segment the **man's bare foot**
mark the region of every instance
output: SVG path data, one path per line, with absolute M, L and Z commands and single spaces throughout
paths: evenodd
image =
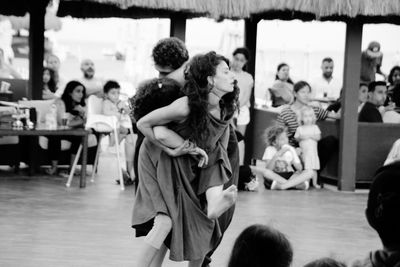
M 226 189 L 217 197 L 212 201 L 211 200 L 208 204 L 208 218 L 213 219 L 215 219 L 219 217 L 235 203 L 237 198 L 237 187 L 234 185 L 232 185 Z

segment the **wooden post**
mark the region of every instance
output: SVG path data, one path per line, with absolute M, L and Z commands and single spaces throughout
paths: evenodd
M 342 105 L 342 109 L 340 125 L 339 171 L 339 177 L 338 186 L 339 190 L 348 191 L 355 191 L 356 173 L 357 149 L 358 135 L 358 114 L 357 110 L 358 102 L 358 91 L 360 79 L 361 59 L 362 23 L 355 20 L 347 22 L 346 30 L 345 53 L 343 82 Z
M 186 30 L 186 16 L 182 15 L 173 15 L 170 19 L 170 36 L 172 37 L 176 37 L 180 39 L 184 42 L 185 42 Z
M 28 94 L 32 100 L 42 99 L 43 79 L 42 81 L 43 71 L 44 45 L 44 29 L 45 31 L 44 19 L 48 0 L 42 0 L 38 1 L 30 1 L 30 19 L 29 42 L 29 79 Z
M 248 48 L 250 52 L 250 60 L 248 63 L 247 70 L 253 77 L 255 79 L 256 54 L 257 44 L 256 45 L 257 39 L 257 26 L 260 19 L 251 18 L 245 20 L 244 39 L 244 46 Z M 245 154 L 244 163 L 249 164 L 251 160 L 252 151 L 253 143 L 253 139 L 252 137 L 254 129 L 254 120 L 251 118 L 254 118 L 254 102 L 255 104 L 254 87 L 251 94 L 250 103 L 251 104 L 250 111 L 250 117 L 251 119 L 249 124 L 247 125 L 245 137 Z

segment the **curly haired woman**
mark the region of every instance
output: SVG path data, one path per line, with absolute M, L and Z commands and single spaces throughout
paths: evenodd
M 207 252 L 214 248 L 219 241 L 221 233 L 217 218 L 233 205 L 236 199 L 236 187 L 232 186 L 223 191 L 223 186 L 230 179 L 231 169 L 227 151 L 229 136 L 229 123 L 236 108 L 238 91 L 232 74 L 229 69 L 228 60 L 212 51 L 206 54 L 194 57 L 189 64 L 186 75 L 186 83 L 183 89 L 185 96 L 176 100 L 172 104 L 149 113 L 138 121 L 138 127 L 146 137 L 140 151 L 139 162 L 139 174 L 141 178 L 133 212 L 133 227 L 139 230 L 154 218 L 153 229 L 146 235 L 144 251 L 139 259 L 139 266 L 161 266 L 166 250 L 162 245 L 167 236 L 171 259 L 177 261 L 189 260 L 189 266 L 200 266 Z M 202 154 L 200 147 L 207 151 L 208 161 L 199 169 L 197 160 L 190 155 L 172 156 L 171 149 L 178 148 L 189 154 Z M 197 147 L 185 148 L 184 137 L 199 145 Z M 161 79 L 155 86 L 162 88 L 167 85 Z M 172 130 L 162 126 L 167 124 Z M 176 131 L 175 137 L 172 131 Z

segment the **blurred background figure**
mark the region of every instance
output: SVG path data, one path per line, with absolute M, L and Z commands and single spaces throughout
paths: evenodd
M 385 80 L 386 76 L 381 70 L 382 63 L 383 57 L 383 53 L 380 51 L 381 47 L 380 43 L 376 41 L 371 41 L 366 50 L 363 51 L 361 55 L 361 81 L 368 83 L 376 80 L 376 74 L 383 76 L 383 80 Z
M 86 89 L 87 97 L 91 95 L 95 95 L 100 96 L 102 95 L 103 87 L 103 83 L 102 79 L 95 77 L 95 67 L 94 62 L 90 59 L 86 59 L 81 62 L 81 69 L 83 76 L 82 78 L 81 76 L 80 82 L 84 85 Z

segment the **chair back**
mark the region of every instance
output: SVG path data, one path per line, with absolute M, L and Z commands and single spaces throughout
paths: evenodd
M 26 107 L 30 108 L 34 108 L 36 109 L 37 117 L 37 122 L 39 123 L 43 123 L 45 118 L 45 116 L 49 111 L 52 103 L 53 104 L 54 103 L 54 99 L 50 99 L 52 100 L 22 100 L 18 101 L 19 104 Z
M 103 133 L 109 133 L 118 128 L 118 119 L 113 116 L 107 116 L 102 114 L 103 99 L 100 98 L 94 95 L 90 95 L 87 102 L 88 103 L 87 108 L 87 119 L 85 127 L 88 129 L 93 129 L 98 132 Z
M 91 114 L 102 114 L 103 99 L 100 98 L 94 95 L 92 95 L 88 97 L 88 105 L 87 109 L 88 115 Z

